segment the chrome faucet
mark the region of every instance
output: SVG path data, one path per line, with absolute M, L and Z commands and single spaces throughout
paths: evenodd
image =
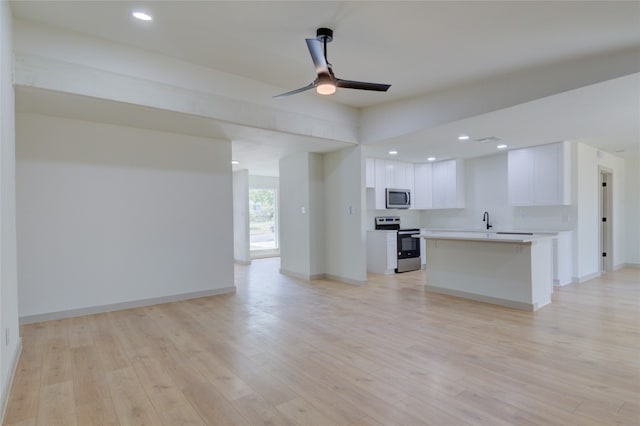
M 486 222 L 486 229 L 488 230 L 493 227 L 492 226 L 490 223 L 489 216 L 489 214 L 486 210 L 483 215 L 483 222 Z

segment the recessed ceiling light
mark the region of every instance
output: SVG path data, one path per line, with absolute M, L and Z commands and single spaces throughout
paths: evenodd
M 137 19 L 144 21 L 150 21 L 154 18 L 148 14 L 144 12 L 138 11 L 134 11 L 131 15 Z
M 233 165 L 238 165 L 239 163 L 240 162 L 236 160 L 232 160 L 231 163 Z
M 497 145 L 496 148 L 499 149 L 504 149 L 508 147 L 508 145 L 504 144 L 499 144 L 501 145 Z
M 458 135 L 458 140 L 462 141 L 470 139 L 468 135 L 460 135 L 459 137 Z
M 436 159 L 436 157 L 428 157 L 427 160 L 430 161 L 435 161 Z
M 391 155 L 397 155 L 398 153 L 398 151 L 396 150 L 392 150 L 388 151 L 388 154 Z

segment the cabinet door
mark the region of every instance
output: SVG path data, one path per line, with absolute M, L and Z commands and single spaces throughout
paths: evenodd
M 562 204 L 562 144 L 550 144 L 533 148 L 534 158 L 533 163 L 534 167 L 533 172 L 533 203 L 536 205 L 557 205 Z
M 403 189 L 413 190 L 414 184 L 413 167 L 413 163 L 398 162 L 396 165 L 397 174 L 396 172 L 396 181 L 398 188 Z
M 432 208 L 436 209 L 451 208 L 455 207 L 457 195 L 456 190 L 456 164 L 454 160 L 432 163 L 432 180 L 433 184 L 432 193 Z
M 387 235 L 387 269 L 393 269 L 397 268 L 397 234 L 393 232 L 389 232 Z
M 432 164 L 414 164 L 414 180 L 413 203 L 412 209 L 432 209 Z
M 524 206 L 533 204 L 533 183 L 532 179 L 534 167 L 534 152 L 530 149 L 513 150 L 508 152 L 508 196 L 510 205 L 520 205 Z
M 385 188 L 387 187 L 386 178 L 386 164 L 385 160 L 375 159 L 374 163 L 375 175 L 375 200 L 374 205 L 376 210 L 385 209 L 386 207 L 386 203 L 385 196 L 386 198 Z
M 375 188 L 375 160 L 372 158 L 366 158 L 365 163 L 365 176 L 366 188 Z

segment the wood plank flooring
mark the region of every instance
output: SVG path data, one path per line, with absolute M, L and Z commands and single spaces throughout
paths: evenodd
M 386 276 L 371 275 L 368 285 L 359 287 L 326 281 L 305 282 L 278 275 L 278 259 L 256 261 L 236 269 L 238 293 L 22 326 L 23 349 L 4 421 L 5 425 L 527 425 L 640 425 L 640 269 L 624 269 L 591 281 L 556 289 L 551 305 L 531 313 L 424 292 L 422 271 Z

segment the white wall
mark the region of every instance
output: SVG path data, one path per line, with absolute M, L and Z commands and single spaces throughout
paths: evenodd
M 232 223 L 232 197 L 231 148 L 229 142 L 102 124 L 35 115 L 17 114 L 17 183 L 19 315 L 33 318 L 50 316 L 115 304 L 139 303 L 159 298 L 174 298 L 233 291 L 233 227 L 223 225 Z
M 313 277 L 318 277 L 325 274 L 325 256 L 326 240 L 324 210 L 325 201 L 324 196 L 325 181 L 324 180 L 324 155 L 316 153 L 309 153 L 309 203 L 308 216 L 310 229 L 309 231 L 310 259 L 310 275 Z
M 309 200 L 310 196 L 309 173 L 309 153 L 299 153 L 282 158 L 279 163 L 280 189 L 279 207 L 281 228 L 280 237 L 281 272 L 291 275 L 309 279 L 311 275 L 311 252 L 310 246 L 311 224 L 309 217 Z
M 364 174 L 362 147 L 355 147 L 324 154 L 324 172 L 325 192 L 323 198 L 324 231 L 323 235 L 325 243 L 325 274 L 347 282 L 359 284 L 365 283 L 367 279 L 366 270 L 366 226 L 362 222 L 365 216 L 363 212 L 365 207 Z
M 15 127 L 14 123 L 15 111 L 14 90 L 12 84 L 13 61 L 12 56 L 12 18 L 9 2 L 2 0 L 0 4 L 0 337 L 0 388 L 1 392 L 0 407 L 0 420 L 3 413 L 12 375 L 20 348 L 18 321 L 16 227 L 15 148 Z
M 250 255 L 249 222 L 249 198 L 248 194 L 249 184 L 249 179 L 248 170 L 240 170 L 233 172 L 233 212 L 234 246 L 234 259 L 237 263 L 244 264 L 249 264 L 251 261 Z
M 611 170 L 613 175 L 613 266 L 616 267 L 623 264 L 625 258 L 624 251 L 626 242 L 625 229 L 625 176 L 623 159 L 583 144 L 577 144 L 577 156 L 578 174 L 577 179 L 578 215 L 576 239 L 574 246 L 574 258 L 577 262 L 574 272 L 577 278 L 581 280 L 598 275 L 600 271 L 599 230 L 599 166 L 605 167 Z
M 249 187 L 259 189 L 272 189 L 279 190 L 279 177 L 267 176 L 249 175 Z
M 640 266 L 640 153 L 625 157 L 625 233 L 626 237 L 625 254 L 625 263 L 631 265 Z

